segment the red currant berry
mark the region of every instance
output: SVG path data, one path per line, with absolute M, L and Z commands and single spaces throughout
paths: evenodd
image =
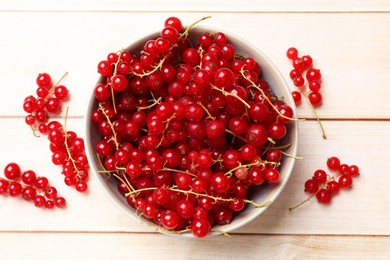
M 52 85 L 52 81 L 51 76 L 47 73 L 40 73 L 36 79 L 36 83 L 39 87 L 43 87 L 47 89 L 50 89 Z
M 351 187 L 353 182 L 352 178 L 353 177 L 347 174 L 344 174 L 339 177 L 338 182 L 340 186 L 340 188 L 346 189 Z
M 9 181 L 0 178 L 0 194 L 5 194 L 7 192 L 9 184 Z
M 313 194 L 317 192 L 319 187 L 318 183 L 313 179 L 309 179 L 305 182 L 304 186 L 305 188 L 305 192 L 307 192 Z
M 329 169 L 334 170 L 338 170 L 340 166 L 340 161 L 338 157 L 332 156 L 327 159 L 327 165 Z
M 315 107 L 320 106 L 322 102 L 322 95 L 318 92 L 310 92 L 308 96 L 310 103 Z
M 319 190 L 316 194 L 316 197 L 319 203 L 327 204 L 330 203 L 330 202 L 332 198 L 332 193 L 327 189 L 323 189 Z
M 15 181 L 11 181 L 8 186 L 8 191 L 10 196 L 13 197 L 17 197 L 21 195 L 22 191 L 22 187 L 20 183 Z
M 16 180 L 20 178 L 21 174 L 21 170 L 18 164 L 12 162 L 12 163 L 7 164 L 5 168 L 4 169 L 4 175 L 7 179 L 12 180 Z
M 182 28 L 182 23 L 180 19 L 176 17 L 170 17 L 166 19 L 164 23 L 164 27 L 168 27 L 169 26 L 175 28 L 177 32 L 180 32 Z
M 355 165 L 351 165 L 349 171 L 349 175 L 351 175 L 353 177 L 360 175 L 359 168 L 359 167 Z
M 54 201 L 56 207 L 60 208 L 64 208 L 66 205 L 66 200 L 62 197 L 57 197 Z
M 327 177 L 327 175 L 325 171 L 321 169 L 319 169 L 315 171 L 314 174 L 313 178 L 315 182 L 319 183 L 317 184 L 322 184 L 326 183 L 328 175 Z
M 291 47 L 287 50 L 286 54 L 287 58 L 292 59 L 296 59 L 298 56 L 298 51 L 295 47 Z
M 302 98 L 302 96 L 300 92 L 296 91 L 292 91 L 292 96 L 294 100 L 295 104 L 295 105 L 299 106 L 297 105 L 301 104 Z
M 321 74 L 320 70 L 312 68 L 310 68 L 306 73 L 306 78 L 308 82 L 316 81 L 320 81 L 321 79 Z

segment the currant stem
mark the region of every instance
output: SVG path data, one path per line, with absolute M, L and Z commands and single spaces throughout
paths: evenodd
M 305 92 L 307 91 L 302 91 L 303 94 L 308 102 L 309 105 L 313 113 L 316 118 L 316 119 L 320 126 L 322 133 L 322 135 L 323 139 L 327 139 L 327 138 L 324 128 L 320 119 L 317 113 L 315 108 L 313 106 L 310 101 L 307 93 Z
M 64 123 L 63 127 L 64 135 L 64 143 L 67 153 L 68 156 L 70 161 L 71 161 L 74 168 L 77 174 L 76 176 L 78 177 L 80 175 L 80 171 L 79 171 L 75 161 L 72 156 L 70 152 L 70 149 L 68 145 L 68 139 L 67 128 L 67 123 L 69 107 L 67 107 L 66 110 Z
M 157 170 L 157 172 L 162 171 L 168 171 L 180 173 L 184 173 L 189 175 L 193 177 L 197 177 L 198 176 L 189 172 L 175 169 L 171 168 L 163 168 L 159 170 Z
M 142 77 L 148 76 L 152 74 L 162 67 L 163 64 L 167 58 L 171 53 L 169 50 L 168 52 L 160 61 L 156 66 L 154 66 L 152 70 L 144 73 L 142 74 L 140 74 L 133 72 L 133 75 L 143 78 Z
M 61 82 L 61 81 L 65 80 L 64 79 L 68 74 L 68 72 L 65 72 L 63 76 L 59 79 L 55 85 L 53 85 L 53 87 L 49 90 L 50 94 L 54 88 L 58 86 Z
M 211 88 L 220 92 L 225 96 L 231 96 L 236 98 L 240 101 L 248 108 L 252 107 L 247 103 L 247 102 L 237 95 L 235 94 L 233 94 L 222 89 L 220 89 L 217 87 L 213 85 L 210 85 L 213 87 Z
M 36 137 L 40 137 L 40 135 L 36 133 L 36 130 L 33 125 L 30 125 L 30 127 L 32 131 L 34 136 Z
M 156 105 L 160 103 L 162 98 L 160 97 L 156 100 L 155 98 L 154 103 L 151 104 L 151 105 L 143 107 L 138 107 L 138 111 L 143 110 L 145 110 L 151 108 Z
M 289 208 L 289 211 L 291 211 L 297 208 L 303 204 L 307 202 L 317 194 L 317 193 L 320 189 L 317 191 L 317 192 L 311 195 L 301 202 L 294 206 Z
M 200 105 L 207 114 L 210 119 L 214 120 L 217 118 L 213 116 L 212 116 L 208 110 L 202 103 L 203 102 L 198 101 L 197 104 Z
M 317 188 L 319 189 L 313 194 L 312 194 L 307 198 L 303 201 L 294 206 L 289 208 L 289 211 L 291 211 L 297 208 L 303 204 L 307 202 L 317 194 L 320 190 L 328 185 L 329 181 L 333 180 L 334 178 L 334 176 L 331 177 L 327 180 L 325 184 L 319 185 L 321 186 Z
M 235 135 L 231 130 L 227 129 L 225 129 L 225 133 L 226 132 L 241 140 L 242 141 L 247 143 L 247 141 L 244 137 Z
M 234 171 L 241 168 L 245 168 L 253 166 L 265 165 L 269 164 L 270 165 L 279 166 L 280 164 L 280 162 L 276 162 L 262 161 L 255 161 L 255 162 L 247 164 L 240 164 L 236 167 L 233 168 L 225 173 L 225 175 L 231 176 Z
M 290 118 L 284 115 L 279 111 L 268 97 L 261 88 L 256 85 L 249 77 L 245 76 L 245 70 L 242 69 L 240 72 L 243 77 L 251 83 L 250 87 L 252 87 L 258 90 L 261 94 L 274 110 L 276 112 L 277 112 L 280 117 L 290 120 L 297 121 L 300 119 L 294 118 Z
M 204 17 L 194 22 L 188 26 L 186 28 L 184 32 L 180 34 L 179 39 L 182 39 L 183 37 L 187 37 L 191 28 L 195 26 L 197 24 L 207 19 L 211 18 L 211 16 L 207 16 L 205 17 Z
M 109 124 L 113 134 L 115 146 L 116 146 L 116 150 L 120 149 L 119 148 L 119 143 L 117 141 L 117 134 L 111 121 L 109 117 L 102 106 L 100 102 L 99 104 L 99 110 L 102 111 L 103 115 L 106 117 L 107 121 Z

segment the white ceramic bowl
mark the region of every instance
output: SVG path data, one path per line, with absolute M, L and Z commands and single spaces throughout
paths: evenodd
M 269 84 L 273 92 L 278 96 L 283 96 L 286 103 L 290 105 L 296 116 L 296 108 L 289 89 L 284 79 L 281 74 L 272 62 L 263 53 L 250 43 L 228 32 L 214 28 L 202 26 L 196 26 L 190 30 L 189 39 L 196 41 L 201 34 L 205 32 L 216 32 L 221 31 L 228 37 L 228 41 L 234 46 L 237 51 L 245 56 L 252 56 L 260 65 L 263 72 L 263 77 Z M 86 152 L 90 165 L 92 174 L 96 179 L 104 192 L 108 197 L 118 208 L 132 219 L 138 222 L 141 222 L 134 209 L 127 204 L 126 200 L 117 190 L 116 182 L 113 177 L 107 181 L 107 176 L 98 172 L 100 169 L 96 154 L 95 147 L 100 138 L 96 125 L 92 122 L 90 117 L 92 110 L 96 108 L 97 104 L 92 91 L 92 93 L 88 102 L 89 102 L 85 117 L 86 141 Z M 280 169 L 280 179 L 278 183 L 271 184 L 262 186 L 253 193 L 250 199 L 260 204 L 266 202 L 270 202 L 266 207 L 256 208 L 250 205 L 237 215 L 230 224 L 219 226 L 214 228 L 227 233 L 241 227 L 254 219 L 264 212 L 277 198 L 286 185 L 292 172 L 295 161 L 293 158 L 284 156 Z M 297 121 L 293 121 L 288 124 L 288 131 L 283 142 L 292 144 L 285 152 L 293 156 L 297 155 L 298 139 L 298 125 Z M 136 53 L 143 48 L 145 42 L 152 38 L 157 38 L 159 35 L 159 31 L 148 35 L 134 42 L 127 49 L 132 53 Z M 146 220 L 142 221 L 159 231 L 158 226 Z M 195 237 L 190 233 L 184 233 L 179 236 L 191 237 Z M 211 232 L 209 236 L 219 235 L 222 232 Z

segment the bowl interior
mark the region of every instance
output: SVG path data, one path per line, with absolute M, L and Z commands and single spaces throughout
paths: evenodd
M 86 150 L 92 173 L 109 199 L 127 215 L 136 221 L 141 222 L 136 215 L 136 211 L 128 205 L 125 198 L 119 194 L 115 180 L 99 173 L 100 165 L 95 151 L 95 147 L 100 138 L 96 125 L 91 120 L 91 113 L 98 106 L 93 94 L 90 97 L 85 117 L 86 122 Z M 266 185 L 261 185 L 257 190 L 252 192 L 250 199 L 260 204 L 266 202 L 270 202 L 266 207 L 256 208 L 250 205 L 237 215 L 230 224 L 216 227 L 216 229 L 226 232 L 230 232 L 248 223 L 265 211 L 277 198 L 287 183 L 292 171 L 295 161 L 293 158 L 284 156 L 280 169 L 280 179 L 278 183 Z M 245 56 L 252 56 L 260 65 L 263 72 L 263 77 L 269 84 L 273 92 L 278 96 L 283 96 L 285 101 L 293 110 L 296 116 L 296 108 L 289 89 L 285 81 L 276 67 L 263 53 L 254 46 L 246 41 L 232 34 L 222 30 L 223 33 L 228 37 L 228 41 L 235 47 L 236 51 Z M 297 154 L 298 140 L 298 125 L 297 121 L 292 121 L 287 125 L 288 131 L 282 142 L 292 145 L 284 152 L 294 156 Z M 221 30 L 209 27 L 201 26 L 197 26 L 191 29 L 189 36 L 191 42 L 196 43 L 200 35 L 205 32 L 217 32 Z M 138 53 L 143 47 L 146 40 L 159 37 L 159 31 L 148 35 L 143 38 L 136 41 L 127 48 L 131 53 Z M 159 231 L 158 226 L 146 220 L 141 221 L 146 222 Z M 193 237 L 192 234 L 186 233 L 179 236 Z M 220 232 L 212 232 L 209 236 L 221 234 Z

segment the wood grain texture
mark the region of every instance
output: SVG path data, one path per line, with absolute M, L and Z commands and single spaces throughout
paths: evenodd
M 349 13 L 335 14 L 315 14 L 311 13 L 295 14 L 283 13 L 277 14 L 271 13 L 261 14 L 219 13 L 201 24 L 225 29 L 251 42 L 267 55 L 276 65 L 291 87 L 295 89 L 288 75 L 292 67 L 285 54 L 288 47 L 295 46 L 304 54 L 310 54 L 314 60 L 315 66 L 321 70 L 323 77 L 322 93 L 324 97 L 323 105 L 317 110 L 320 117 L 335 119 L 390 119 L 390 104 L 387 100 L 388 96 L 387 84 L 390 80 L 390 61 L 387 44 L 390 38 L 390 14 L 353 14 Z M 22 13 L 9 12 L 0 14 L 0 23 L 14 25 L 0 27 L 0 35 L 6 36 L 0 44 L 0 64 L 3 76 L 2 81 L 4 86 L 16 86 L 7 88 L 7 96 L 1 96 L 0 100 L 11 99 L 21 104 L 24 97 L 35 92 L 34 80 L 39 72 L 48 71 L 56 81 L 68 70 L 69 74 L 64 83 L 70 89 L 72 96 L 71 115 L 83 116 L 86 104 L 92 92 L 98 77 L 96 71 L 97 63 L 109 53 L 125 47 L 148 32 L 159 30 L 162 22 L 171 13 L 50 13 L 42 12 Z M 24 116 L 21 106 L 14 105 L 10 106 L 7 102 L 0 102 L 0 116 Z M 184 23 L 188 23 L 206 15 L 197 13 L 181 14 Z M 301 117 L 314 118 L 305 102 L 298 111 Z M 18 71 L 23 71 L 23 77 L 10 64 L 16 56 L 27 57 L 17 64 Z M 19 20 L 34 21 L 20 24 Z M 18 75 L 16 83 L 14 75 Z M 138 21 L 135 25 L 131 20 Z
M 12 257 L 9 259 L 16 259 L 15 254 L 18 250 L 18 257 L 34 259 L 43 257 L 48 258 L 74 259 L 82 255 L 84 259 L 126 259 L 134 257 L 138 259 L 239 259 L 374 259 L 386 259 L 390 252 L 390 238 L 372 236 L 368 237 L 354 236 L 300 236 L 278 235 L 234 235 L 230 237 L 217 237 L 200 240 L 179 239 L 155 234 L 123 233 L 37 233 L 2 233 L 1 235 L 5 242 L 1 248 L 0 253 Z M 25 250 L 21 251 L 19 245 L 27 245 L 32 246 L 30 251 Z
M 230 12 L 239 13 L 254 12 L 346 12 L 382 12 L 390 10 L 387 0 L 373 0 L 369 1 L 361 0 L 345 0 L 341 1 L 331 0 L 321 0 L 317 1 L 303 0 L 293 2 L 286 0 L 243 0 L 239 1 L 229 0 L 221 0 L 213 1 L 201 0 L 193 1 L 169 0 L 165 1 L 151 0 L 145 0 L 141 1 L 133 0 L 102 0 L 98 1 L 88 0 L 81 1 L 73 0 L 64 1 L 62 0 L 54 2 L 49 0 L 34 0 L 34 4 L 27 4 L 22 0 L 13 0 L 0 3 L 0 10 L 9 11 L 71 11 L 75 12 L 80 11 L 100 11 L 107 12 L 111 11 L 118 12 L 136 12 L 140 11 L 155 12 Z
M 322 0 L 318 1 L 298 0 L 294 2 L 283 0 L 204 1 L 155 0 L 135 1 L 106 0 L 66 1 L 33 0 L 0 1 L 0 73 L 1 77 L 0 114 L 0 170 L 10 161 L 16 161 L 25 169 L 33 169 L 39 175 L 45 175 L 68 201 L 68 207 L 63 210 L 41 210 L 22 200 L 0 196 L 0 259 L 76 259 L 127 259 L 131 257 L 146 259 L 380 259 L 390 259 L 390 193 L 388 175 L 390 152 L 390 109 L 388 86 L 390 82 L 390 56 L 387 51 L 390 38 L 390 3 L 385 0 Z M 307 119 L 299 123 L 299 153 L 304 159 L 297 162 L 288 184 L 277 200 L 258 218 L 232 233 L 230 238 L 222 236 L 199 240 L 165 236 L 128 218 L 114 206 L 102 192 L 92 173 L 87 194 L 80 194 L 65 185 L 59 167 L 52 164 L 46 137 L 35 138 L 24 122 L 23 99 L 36 91 L 35 80 L 38 73 L 46 71 L 57 81 L 66 71 L 70 73 L 63 83 L 70 89 L 68 128 L 84 137 L 86 105 L 97 80 L 96 64 L 109 53 L 125 47 L 147 33 L 160 30 L 164 20 L 171 15 L 179 16 L 186 25 L 208 14 L 213 17 L 201 24 L 228 31 L 248 40 L 262 51 L 274 62 L 293 90 L 294 88 L 288 76 L 292 66 L 284 55 L 288 47 L 295 46 L 304 54 L 310 54 L 323 76 L 323 105 L 317 110 L 328 136 L 327 140 L 322 139 L 319 127 L 306 103 L 298 108 L 298 117 Z M 318 204 L 314 199 L 291 212 L 287 209 L 306 198 L 302 184 L 319 168 L 326 168 L 326 157 L 338 155 L 344 163 L 360 165 L 361 175 L 354 180 L 353 188 L 342 192 L 327 206 Z M 63 112 L 55 118 L 63 123 Z

